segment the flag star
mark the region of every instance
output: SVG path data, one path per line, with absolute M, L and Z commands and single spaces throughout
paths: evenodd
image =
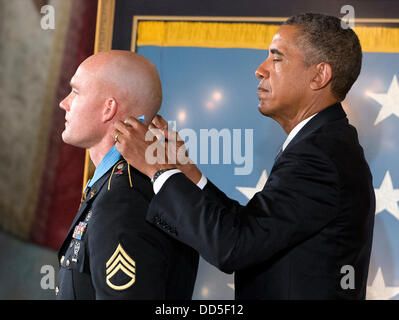
M 382 107 L 378 114 L 374 124 L 375 125 L 387 118 L 393 114 L 399 117 L 399 86 L 397 78 L 395 74 L 391 83 L 387 93 L 368 93 L 368 95 L 382 105 Z
M 257 187 L 236 187 L 236 189 L 242 193 L 250 200 L 256 194 L 254 193 L 260 192 L 263 188 L 267 180 L 267 173 L 264 169 L 260 177 L 256 186 Z
M 385 210 L 386 210 L 399 220 L 399 209 L 398 205 L 399 197 L 399 189 L 394 189 L 390 173 L 391 172 L 387 171 L 381 184 L 379 189 L 375 189 L 376 203 L 376 215 Z
M 386 286 L 384 278 L 382 272 L 381 268 L 378 268 L 376 276 L 373 281 L 371 285 L 372 286 L 367 286 L 367 290 L 366 299 L 369 300 L 389 300 L 399 294 L 399 287 L 394 287 Z

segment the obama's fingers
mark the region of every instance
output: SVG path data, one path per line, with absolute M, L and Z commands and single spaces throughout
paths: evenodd
M 119 139 L 119 137 L 123 134 L 118 130 L 114 129 L 112 133 L 112 135 L 114 139 L 115 144 L 120 142 Z
M 152 123 L 153 125 L 159 129 L 163 130 L 167 128 L 168 127 L 168 123 L 167 122 L 163 117 L 158 114 L 153 118 Z
M 121 121 L 118 121 L 114 123 L 114 131 L 118 131 L 122 134 L 124 134 L 126 135 L 130 133 L 130 131 L 132 128 L 130 125 Z
M 159 129 L 157 127 L 153 126 L 150 125 L 148 130 L 159 140 L 164 140 L 164 136 L 163 132 Z

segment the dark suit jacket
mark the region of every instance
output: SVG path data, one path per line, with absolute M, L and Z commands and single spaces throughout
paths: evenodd
M 323 110 L 309 121 L 299 132 L 276 161 L 262 191 L 258 193 L 244 206 L 229 198 L 209 181 L 202 191 L 181 173 L 174 175 L 168 179 L 150 204 L 147 220 L 165 227 L 173 237 L 193 247 L 209 262 L 228 274 L 235 271 L 235 299 L 364 299 L 371 250 L 375 207 L 375 200 L 371 174 L 358 139 L 356 129 L 350 125 L 339 102 Z M 354 276 L 354 288 L 345 289 L 351 275 Z M 346 265 L 353 266 L 354 273 L 346 271 Z
M 145 218 L 149 203 L 154 195 L 150 180 L 130 166 L 132 188 L 129 182 L 128 164 L 124 161 L 118 163 L 93 185 L 86 199 L 82 204 L 59 251 L 60 266 L 58 299 L 192 299 L 198 264 L 198 253 L 191 248 L 169 237 L 158 229 L 146 222 Z M 74 236 L 75 227 L 82 223 L 85 228 L 81 235 Z

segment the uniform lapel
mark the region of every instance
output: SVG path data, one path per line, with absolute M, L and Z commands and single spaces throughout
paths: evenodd
M 86 209 L 89 203 L 91 203 L 94 199 L 96 195 L 90 196 L 90 192 L 89 192 L 85 200 L 80 207 L 68 231 L 66 238 L 68 238 L 71 232 L 73 231 L 74 227 L 79 219 L 80 219 L 83 213 Z M 92 187 L 91 191 L 95 192 L 95 189 L 93 188 Z
M 69 243 L 71 235 L 77 223 L 81 218 L 85 212 L 88 206 L 97 196 L 100 192 L 101 189 L 109 177 L 111 172 L 111 170 L 110 170 L 100 178 L 91 188 L 87 195 L 85 200 L 81 205 L 72 223 L 62 244 L 59 250 L 58 256 L 62 255 L 63 250 L 65 246 Z

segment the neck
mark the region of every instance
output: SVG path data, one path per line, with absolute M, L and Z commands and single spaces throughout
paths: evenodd
M 101 161 L 113 146 L 114 144 L 114 140 L 113 142 L 112 137 L 108 138 L 107 136 L 107 139 L 103 139 L 100 143 L 88 149 L 90 156 L 91 159 L 96 168 L 98 168 L 97 167 Z
M 321 102 L 316 99 L 304 104 L 300 107 L 295 110 L 291 113 L 287 115 L 285 114 L 280 117 L 274 119 L 280 124 L 280 125 L 288 135 L 298 124 L 304 120 L 326 108 L 331 105 L 338 101 L 335 99 L 331 98 L 329 99 L 325 99 Z

